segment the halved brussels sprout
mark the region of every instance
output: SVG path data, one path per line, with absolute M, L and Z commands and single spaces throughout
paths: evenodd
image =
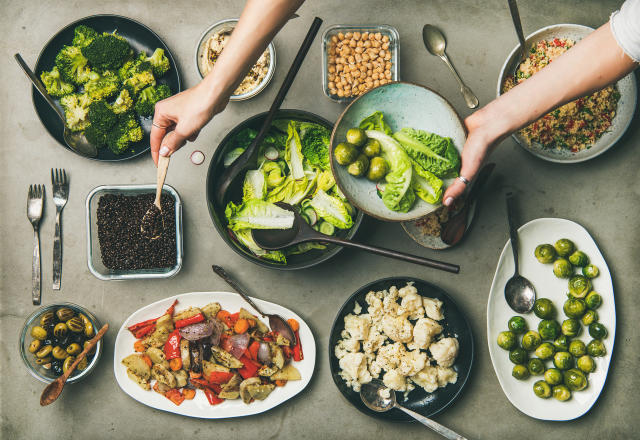
M 577 319 L 581 318 L 584 314 L 586 310 L 586 305 L 584 300 L 577 298 L 569 298 L 565 303 L 563 307 L 564 312 L 568 317 Z
M 547 264 L 551 263 L 555 260 L 557 255 L 555 249 L 552 245 L 548 244 L 541 244 L 536 247 L 534 254 L 537 259 L 540 263 Z
M 563 376 L 562 372 L 558 369 L 554 368 L 550 368 L 545 371 L 544 376 L 545 381 L 550 385 L 557 385 L 563 382 Z
M 526 351 L 522 348 L 518 347 L 510 351 L 509 355 L 509 359 L 515 364 L 523 364 L 527 361 L 528 355 Z
M 598 321 L 599 318 L 597 312 L 594 310 L 587 310 L 581 319 L 583 325 L 588 326 L 593 323 Z
M 551 395 L 551 388 L 548 383 L 542 380 L 538 380 L 540 381 L 535 382 L 533 386 L 533 390 L 535 395 L 541 398 L 545 399 L 550 397 Z
M 601 357 L 605 355 L 606 353 L 606 349 L 604 343 L 599 340 L 595 339 L 590 341 L 587 345 L 587 352 L 590 356 L 595 357 Z
M 573 359 L 572 355 L 568 352 L 558 352 L 554 354 L 553 362 L 556 368 L 563 370 L 567 370 L 573 366 Z
M 569 278 L 573 272 L 573 268 L 568 260 L 564 258 L 557 258 L 553 264 L 553 272 L 556 277 L 561 278 Z
M 535 349 L 535 355 L 539 358 L 544 360 L 552 358 L 554 354 L 555 350 L 553 344 L 552 344 L 548 342 L 543 343 Z
M 528 370 L 531 375 L 541 375 L 543 374 L 545 370 L 545 366 L 541 359 L 535 358 L 533 358 L 528 361 L 527 366 Z
M 571 391 L 564 385 L 557 385 L 553 387 L 552 393 L 554 398 L 560 401 L 566 401 L 570 399 L 571 397 Z
M 534 302 L 533 311 L 536 316 L 542 319 L 552 319 L 555 315 L 555 307 L 552 302 L 552 301 L 546 298 L 539 298 Z
M 595 369 L 595 362 L 591 356 L 587 355 L 582 355 L 577 361 L 577 366 L 582 372 L 587 373 L 593 372 Z
M 527 379 L 530 375 L 528 368 L 524 365 L 520 364 L 514 366 L 512 372 L 512 376 L 517 379 L 519 380 L 523 380 Z
M 540 345 L 542 341 L 540 335 L 535 331 L 531 330 L 524 334 L 522 341 L 522 346 L 525 350 L 529 351 L 533 351 Z
M 576 339 L 571 342 L 569 346 L 569 352 L 576 358 L 578 358 L 586 354 L 586 347 L 583 341 Z
M 510 350 L 514 348 L 517 344 L 517 337 L 513 332 L 509 331 L 504 331 L 498 334 L 497 340 L 497 344 L 502 348 L 506 350 Z
M 585 303 L 588 308 L 594 310 L 598 308 L 602 303 L 602 299 L 601 295 L 594 291 L 591 291 L 585 298 Z
M 565 238 L 566 239 L 560 239 L 556 241 L 554 247 L 557 253 L 561 257 L 567 257 L 573 253 L 575 249 L 574 243 L 570 240 Z
M 581 326 L 579 321 L 575 319 L 570 318 L 563 321 L 561 327 L 562 334 L 570 337 L 574 337 L 579 334 L 581 330 Z
M 560 333 L 560 326 L 556 320 L 545 319 L 539 322 L 538 328 L 538 332 L 540 336 L 543 340 L 555 340 Z
M 608 333 L 606 327 L 602 324 L 598 322 L 595 322 L 589 325 L 589 333 L 592 338 L 597 339 L 602 339 L 606 338 Z
M 569 343 L 570 342 L 569 338 L 565 335 L 559 335 L 553 343 L 556 352 L 557 351 L 568 351 Z
M 568 258 L 570 262 L 573 266 L 583 267 L 589 264 L 589 259 L 587 255 L 583 252 L 578 250 L 574 252 L 568 257 Z
M 591 284 L 590 280 L 586 277 L 581 275 L 576 275 L 571 277 L 568 284 L 569 292 L 573 297 L 578 298 L 584 298 L 590 292 L 591 288 Z
M 589 264 L 584 267 L 583 266 L 582 272 L 584 276 L 591 279 L 596 277 L 599 275 L 599 271 L 598 267 L 592 264 Z
M 572 368 L 564 372 L 564 384 L 572 391 L 580 391 L 584 389 L 588 386 L 588 382 L 586 377 L 584 373 L 576 368 Z
M 525 320 L 525 319 L 520 316 L 513 316 L 508 322 L 508 326 L 510 331 L 516 334 L 521 334 L 527 331 L 527 324 Z

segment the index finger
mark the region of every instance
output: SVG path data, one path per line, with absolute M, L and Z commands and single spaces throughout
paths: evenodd
M 157 165 L 159 155 L 159 151 L 161 146 L 162 141 L 166 135 L 173 125 L 172 121 L 156 112 L 154 116 L 150 136 L 150 140 L 151 154 L 155 164 Z

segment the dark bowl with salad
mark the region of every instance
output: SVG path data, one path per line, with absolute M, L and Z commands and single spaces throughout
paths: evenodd
M 285 270 L 303 269 L 319 264 L 334 256 L 342 249 L 338 246 L 315 243 L 301 244 L 277 251 L 266 251 L 259 248 L 252 239 L 251 229 L 283 228 L 288 214 L 274 203 L 281 202 L 290 203 L 313 228 L 325 234 L 348 238 L 354 237 L 364 214 L 352 206 L 337 187 L 330 166 L 329 152 L 332 123 L 318 116 L 302 110 L 280 110 L 276 116 L 268 134 L 260 147 L 257 160 L 229 191 L 236 195 L 223 207 L 215 202 L 215 190 L 226 167 L 230 166 L 242 153 L 255 137 L 267 113 L 261 113 L 242 122 L 229 132 L 220 143 L 211 160 L 207 176 L 207 200 L 210 214 L 217 231 L 225 242 L 237 253 L 246 259 L 261 266 Z

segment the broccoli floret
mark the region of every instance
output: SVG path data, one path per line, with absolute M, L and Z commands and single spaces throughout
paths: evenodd
M 66 123 L 68 128 L 73 131 L 80 131 L 86 128 L 89 124 L 88 114 L 90 105 L 92 101 L 90 97 L 86 94 L 69 94 L 61 98 L 60 102 L 65 112 Z
M 120 154 L 130 147 L 131 144 L 142 140 L 143 136 L 143 131 L 135 117 L 131 113 L 120 114 L 118 124 L 111 130 L 107 136 L 107 146 L 116 154 Z
M 94 129 L 105 131 L 105 132 L 111 129 L 118 121 L 118 117 L 107 102 L 103 100 L 99 100 L 90 104 L 88 115 L 89 120 Z
M 162 84 L 157 87 L 149 86 L 142 90 L 134 106 L 136 113 L 141 116 L 151 116 L 154 112 L 155 104 L 159 101 L 167 98 L 172 95 L 168 86 Z
M 86 46 L 81 49 L 83 54 L 89 62 L 91 66 L 100 71 L 120 68 L 130 55 L 132 51 L 127 40 L 124 38 L 115 34 L 105 33 L 96 37 Z
M 128 90 L 131 96 L 137 96 L 140 91 L 144 88 L 151 85 L 155 86 L 156 82 L 154 77 L 151 71 L 144 71 L 137 73 L 135 73 L 130 77 L 123 81 L 123 87 Z
M 108 99 L 116 95 L 116 94 L 120 88 L 120 82 L 118 77 L 113 72 L 107 71 L 102 76 L 95 74 L 91 78 L 85 85 L 85 92 L 94 100 Z
M 55 60 L 55 64 L 59 71 L 63 80 L 79 85 L 84 83 L 89 80 L 90 69 L 87 65 L 87 58 L 85 58 L 81 52 L 81 49 L 75 46 L 64 46 L 57 55 Z
M 114 113 L 119 114 L 124 113 L 130 110 L 133 105 L 133 101 L 127 89 L 123 89 L 120 93 L 111 107 Z
M 161 77 L 169 70 L 170 66 L 169 59 L 165 55 L 163 49 L 157 48 L 151 56 L 145 59 L 152 65 L 154 75 L 157 77 Z
M 124 81 L 129 78 L 139 73 L 147 71 L 152 72 L 152 66 L 150 62 L 146 61 L 146 56 L 143 51 L 138 58 L 126 61 L 123 65 L 118 71 L 118 75 L 122 81 Z
M 330 169 L 329 158 L 330 131 L 326 128 L 317 124 L 311 123 L 298 123 L 301 140 L 302 154 L 311 164 L 326 170 Z
M 58 98 L 72 93 L 76 90 L 73 84 L 63 81 L 60 74 L 58 69 L 55 65 L 50 72 L 42 72 L 40 77 L 42 81 L 46 88 L 48 94 L 53 97 Z
M 74 37 L 71 45 L 81 48 L 86 46 L 92 42 L 98 35 L 94 29 L 84 25 L 78 25 L 74 30 Z
M 85 137 L 90 143 L 99 148 L 105 147 L 107 144 L 107 137 L 108 133 L 101 130 L 92 124 L 88 124 L 90 125 L 85 129 L 84 133 Z

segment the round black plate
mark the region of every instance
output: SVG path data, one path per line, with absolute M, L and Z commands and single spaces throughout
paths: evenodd
M 348 299 L 337 314 L 332 327 L 329 340 L 329 354 L 331 374 L 336 385 L 345 398 L 363 413 L 381 419 L 397 421 L 413 421 L 414 419 L 396 408 L 384 413 L 375 412 L 367 408 L 362 401 L 359 394 L 345 384 L 344 380 L 339 375 L 340 368 L 338 359 L 334 353 L 334 349 L 341 337 L 341 333 L 344 329 L 344 317 L 353 312 L 356 300 L 362 308 L 362 313 L 366 313 L 367 307 L 365 297 L 368 292 L 373 291 L 387 290 L 393 286 L 400 288 L 405 286 L 409 282 L 413 282 L 419 294 L 426 297 L 437 298 L 443 302 L 443 311 L 445 319 L 438 322 L 444 327 L 443 334 L 447 336 L 454 336 L 458 339 L 460 348 L 459 353 L 453 368 L 458 374 L 457 382 L 438 389 L 432 393 L 428 393 L 418 386 L 408 394 L 408 399 L 404 401 L 404 393 L 397 392 L 396 396 L 399 404 L 427 417 L 431 417 L 446 408 L 459 396 L 467 381 L 472 367 L 474 355 L 474 344 L 471 329 L 464 315 L 453 300 L 444 290 L 426 281 L 408 277 L 392 277 L 378 280 L 361 287 Z
M 337 254 L 343 247 L 330 245 L 325 250 L 314 249 L 299 255 L 288 255 L 286 265 L 259 258 L 243 247 L 228 230 L 226 218 L 224 213 L 225 207 L 217 205 L 215 201 L 215 189 L 218 184 L 218 180 L 223 174 L 224 169 L 223 160 L 226 152 L 233 148 L 230 141 L 237 133 L 248 127 L 259 130 L 268 112 L 264 112 L 251 117 L 239 124 L 226 135 L 215 150 L 209 165 L 206 184 L 206 194 L 210 215 L 216 229 L 225 242 L 237 253 L 249 261 L 264 267 L 286 270 L 291 270 L 307 268 L 325 261 Z M 317 123 L 325 126 L 331 130 L 333 124 L 326 120 L 312 113 L 300 110 L 279 110 L 274 119 L 292 119 Z M 362 222 L 363 214 L 360 210 L 356 212 L 353 228 L 346 231 L 340 229 L 337 235 L 343 238 L 352 239 Z M 230 187 L 230 192 L 239 189 Z M 235 185 L 242 185 L 241 180 Z
M 122 16 L 105 14 L 86 17 L 67 25 L 48 41 L 40 53 L 34 70 L 38 78 L 43 71 L 48 71 L 53 68 L 56 56 L 62 47 L 71 44 L 74 34 L 74 28 L 79 25 L 85 25 L 93 28 L 99 33 L 116 31 L 120 35 L 126 38 L 136 54 L 143 50 L 149 55 L 157 48 L 163 48 L 171 66 L 169 70 L 162 78 L 158 79 L 158 83 L 168 85 L 174 94 L 181 91 L 181 82 L 176 63 L 168 47 L 151 29 L 136 21 Z M 63 134 L 64 126 L 55 112 L 47 103 L 34 87 L 32 87 L 32 98 L 36 112 L 41 121 L 49 133 L 63 146 L 71 151 L 64 141 Z M 98 149 L 98 156 L 92 159 L 102 161 L 117 161 L 129 159 L 140 155 L 150 150 L 149 141 L 152 118 L 139 118 L 144 132 L 143 139 L 118 156 L 107 148 Z

